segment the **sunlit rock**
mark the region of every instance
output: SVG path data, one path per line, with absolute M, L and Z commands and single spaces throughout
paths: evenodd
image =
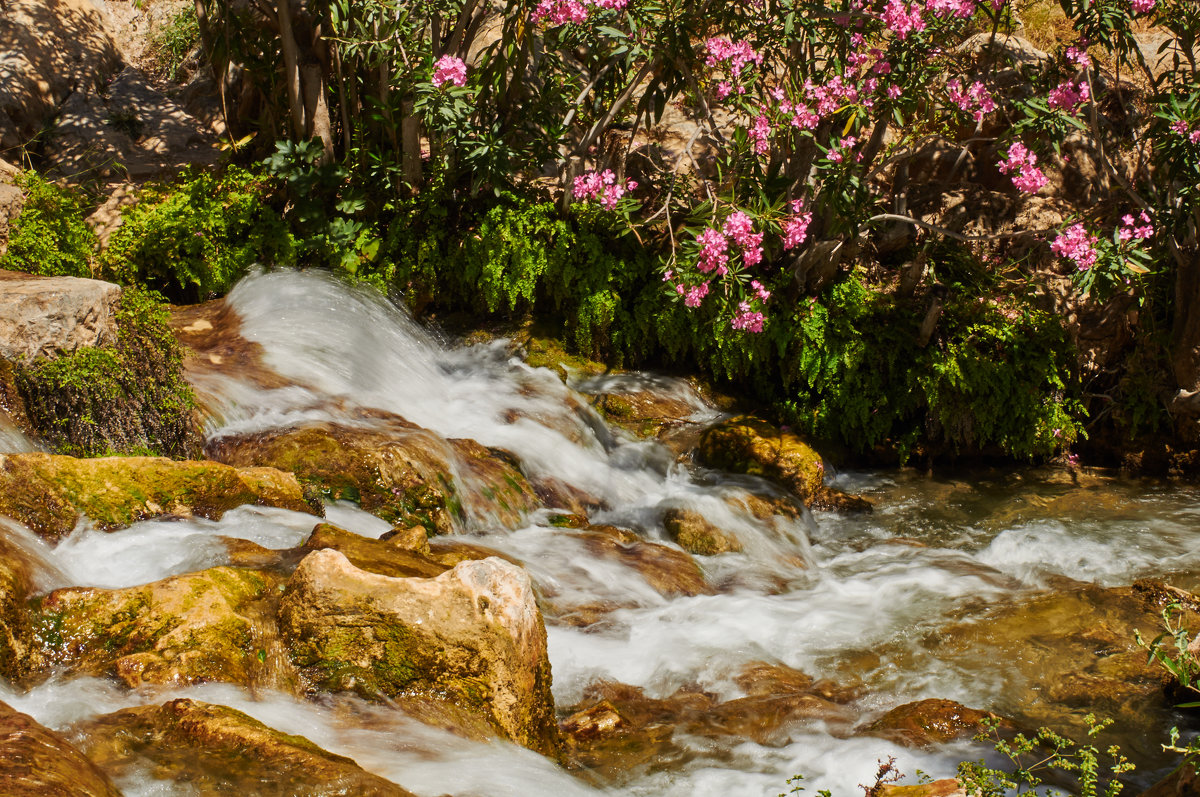
M 927 699 L 898 706 L 870 724 L 865 731 L 866 735 L 878 736 L 908 747 L 926 747 L 975 736 L 986 728 L 985 721 L 999 722 L 1000 718 L 989 712 L 969 708 L 954 701 L 942 699 Z
M 559 744 L 551 694 L 545 630 L 526 572 L 498 558 L 462 563 L 436 578 L 393 578 L 358 570 L 344 555 L 332 550 L 319 550 L 304 559 L 285 591 L 279 613 L 281 631 L 295 661 L 313 687 L 332 690 L 353 690 L 371 698 L 416 693 L 436 694 L 482 713 L 505 737 L 544 754 L 555 755 Z
M 180 698 L 158 706 L 143 706 L 121 710 L 81 724 L 78 729 L 82 738 L 81 747 L 100 768 L 117 778 L 141 771 L 150 762 L 156 777 L 184 783 L 201 794 L 287 795 L 297 797 L 411 797 L 410 791 L 364 770 L 351 759 L 325 751 L 304 737 L 282 733 L 233 708 Z
M 57 733 L 52 732 L 27 715 L 19 712 L 0 702 L 0 793 L 8 797 L 59 797 L 66 794 L 75 797 L 119 797 L 120 793 L 100 769 Z
M 690 553 L 698 555 L 713 555 L 722 553 L 739 551 L 743 548 L 736 535 L 719 527 L 706 519 L 700 512 L 688 509 L 674 508 L 667 511 L 663 518 L 663 526 L 669 537 Z

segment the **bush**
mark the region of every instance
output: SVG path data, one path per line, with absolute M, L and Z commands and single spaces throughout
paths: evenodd
M 18 177 L 17 184 L 26 194 L 23 210 L 11 226 L 7 250 L 0 258 L 0 269 L 8 269 L 43 275 L 91 277 L 90 262 L 96 247 L 96 237 L 85 221 L 85 201 L 77 191 L 59 186 L 32 172 L 25 172 Z
M 271 188 L 266 180 L 240 168 L 230 168 L 221 176 L 199 171 L 184 175 L 179 183 L 150 186 L 141 193 L 138 203 L 125 213 L 123 224 L 113 234 L 101 260 L 105 277 L 126 284 L 145 283 L 175 300 L 201 300 L 226 293 L 254 265 L 291 265 L 296 262 L 295 243 L 280 215 L 270 204 Z

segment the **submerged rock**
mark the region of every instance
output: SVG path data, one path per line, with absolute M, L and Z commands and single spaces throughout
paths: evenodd
M 330 753 L 305 738 L 280 732 L 235 709 L 188 699 L 174 699 L 162 705 L 128 708 L 79 725 L 83 750 L 102 769 L 118 779 L 152 767 L 154 777 L 186 783 L 201 794 L 282 795 L 296 797 L 411 797 L 410 791 L 364 770 L 351 759 Z
M 606 420 L 641 437 L 664 439 L 696 425 L 692 418 L 697 412 L 696 408 L 683 398 L 651 390 L 634 390 L 630 391 L 604 393 L 595 398 L 594 406 L 602 413 Z
M 98 767 L 58 734 L 51 731 L 29 716 L 0 702 L 0 793 L 8 797 L 60 797 L 65 794 L 74 797 L 120 797 L 120 793 Z
M 912 784 L 889 783 L 880 785 L 878 789 L 870 791 L 872 797 L 967 797 L 967 793 L 957 779 L 951 778 L 945 778 L 924 783 Z
M 634 532 L 611 526 L 591 526 L 581 534 L 588 551 L 595 556 L 613 559 L 636 570 L 654 590 L 667 597 L 710 594 L 714 591 L 708 584 L 700 567 L 689 554 L 664 545 L 645 540 Z
M 305 554 L 324 549 L 333 549 L 344 555 L 355 567 L 368 572 L 391 577 L 412 577 L 431 578 L 451 569 L 452 565 L 443 564 L 426 555 L 405 547 L 405 536 L 397 536 L 387 540 L 377 540 L 361 536 L 329 524 L 318 524 L 300 551 Z M 430 551 L 427 544 L 424 551 Z
M 998 716 L 992 713 L 969 708 L 954 701 L 942 699 L 927 699 L 898 706 L 870 724 L 865 731 L 865 735 L 878 736 L 908 747 L 923 747 L 942 744 L 962 738 L 973 737 L 985 729 L 986 720 L 1000 721 Z
M 432 533 L 452 533 L 467 510 L 495 517 L 501 525 L 518 525 L 523 513 L 538 505 L 532 489 L 514 466 L 472 441 L 446 441 L 431 432 L 394 417 L 378 420 L 371 429 L 327 422 L 274 430 L 248 436 L 220 438 L 207 446 L 211 458 L 236 466 L 267 466 L 294 473 L 304 483 L 315 486 L 330 498 L 356 501 L 364 509 L 390 522 L 421 525 Z M 456 477 L 471 488 L 465 496 L 456 488 Z M 464 508 L 464 502 L 477 502 Z
M 299 484 L 291 474 L 268 468 L 236 468 L 208 461 L 177 461 L 156 457 L 113 457 L 86 459 L 40 453 L 0 454 L 0 513 L 21 522 L 43 537 L 56 541 L 73 530 L 81 514 L 93 520 L 101 529 L 114 530 L 144 519 L 165 515 L 199 516 L 216 520 L 226 511 L 247 503 L 310 512 L 314 509 L 305 500 Z
M 741 544 L 736 535 L 721 528 L 710 522 L 698 511 L 673 507 L 666 512 L 663 519 L 663 526 L 669 537 L 690 553 L 705 556 L 742 550 Z
M 271 574 L 226 567 L 219 567 L 126 589 L 69 588 L 56 590 L 32 603 L 35 646 L 32 657 L 33 673 L 59 667 L 97 676 L 114 675 L 132 688 L 142 684 L 187 684 L 212 681 L 283 687 L 288 678 L 269 672 L 275 657 L 267 655 L 271 646 L 268 608 L 282 579 Z
M 303 560 L 284 593 L 279 612 L 280 628 L 294 661 L 314 688 L 354 691 L 372 698 L 418 693 L 440 696 L 483 714 L 503 736 L 546 755 L 557 756 L 559 744 L 550 680 L 545 629 L 527 573 L 498 558 L 462 563 L 436 578 L 392 578 L 359 570 L 340 552 L 320 549 Z
M 0 677 L 12 682 L 19 681 L 28 665 L 27 658 L 30 642 L 30 627 L 26 604 L 31 587 L 31 574 L 29 566 L 3 535 L 3 529 L 0 529 Z
M 864 500 L 824 486 L 825 466 L 820 454 L 797 436 L 759 419 L 748 416 L 739 416 L 711 427 L 701 435 L 699 451 L 703 464 L 731 472 L 756 475 L 776 482 L 797 495 L 806 505 L 848 511 L 870 511 L 870 503 Z

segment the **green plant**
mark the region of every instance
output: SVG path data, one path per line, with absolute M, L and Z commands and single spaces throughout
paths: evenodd
M 124 283 L 143 282 L 177 300 L 200 300 L 224 293 L 254 265 L 293 265 L 296 261 L 296 245 L 283 219 L 270 203 L 272 192 L 270 181 L 245 170 L 231 166 L 222 176 L 200 171 L 185 174 L 178 183 L 153 185 L 143 190 L 136 204 L 125 213 L 122 226 L 115 231 L 101 259 L 103 276 Z
M 15 364 L 15 378 L 30 420 L 41 437 L 58 452 L 79 456 L 100 456 L 112 454 L 153 454 L 186 458 L 198 452 L 199 439 L 193 416 L 194 396 L 183 375 L 181 351 L 167 324 L 168 314 L 158 295 L 135 286 L 124 288 L 117 311 L 118 339 L 114 346 L 85 347 L 52 359 L 40 358 L 31 362 L 19 361 Z
M 178 79 L 180 70 L 192 50 L 200 40 L 199 24 L 194 7 L 189 5 L 161 24 L 153 27 L 150 34 L 147 53 L 152 71 L 158 76 L 172 82 Z
M 1172 602 L 1162 609 L 1161 617 L 1163 630 L 1149 642 L 1145 641 L 1139 631 L 1135 632 L 1135 639 L 1139 645 L 1147 650 L 1148 660 L 1156 662 L 1172 676 L 1177 686 L 1186 692 L 1200 695 L 1200 658 L 1192 644 L 1190 632 L 1179 621 L 1184 612 L 1183 606 L 1177 602 Z M 1200 707 L 1200 700 L 1178 704 L 1180 708 Z
M 85 200 L 77 190 L 59 186 L 30 171 L 21 174 L 17 179 L 17 184 L 25 194 L 23 210 L 11 226 L 6 251 L 0 258 L 0 269 L 9 269 L 50 276 L 60 275 L 82 277 L 91 277 L 90 264 L 96 248 L 96 236 L 85 221 Z

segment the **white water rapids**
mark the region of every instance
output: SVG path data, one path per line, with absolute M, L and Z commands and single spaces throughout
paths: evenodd
M 927 479 L 910 474 L 844 474 L 837 483 L 876 502 L 874 515 L 852 518 L 823 513 L 797 521 L 761 522 L 722 501 L 752 481 L 687 468 L 662 445 L 610 429 L 588 406 L 587 396 L 508 355 L 504 342 L 458 347 L 446 345 L 384 299 L 321 276 L 290 272 L 252 276 L 238 285 L 227 300 L 242 319 L 242 336 L 263 346 L 266 364 L 294 384 L 269 390 L 229 376 L 211 376 L 197 386 L 213 410 L 208 436 L 256 432 L 312 419 L 367 424 L 359 408 L 386 410 L 447 437 L 464 437 L 513 452 L 529 475 L 554 477 L 602 500 L 610 509 L 593 513 L 591 520 L 635 529 L 662 542 L 661 516 L 668 507 L 693 508 L 738 536 L 744 551 L 697 558 L 717 594 L 665 599 L 631 568 L 591 557 L 573 530 L 550 527 L 543 512 L 517 531 L 499 531 L 471 521 L 463 531 L 522 561 L 540 587 L 567 604 L 621 603 L 600 623 L 582 628 L 548 622 L 554 694 L 560 708 L 578 704 L 587 685 L 604 678 L 640 687 L 655 698 L 696 687 L 730 700 L 743 694 L 734 677 L 753 661 L 785 664 L 819 678 L 845 678 L 844 658 L 873 650 L 913 649 L 921 634 L 963 611 L 1036 593 L 1064 580 L 1119 586 L 1146 575 L 1200 572 L 1200 494 L 1154 485 L 1115 487 L 1107 503 L 1063 502 L 1072 486 L 1003 476 L 978 482 Z M 300 734 L 421 795 L 665 795 L 685 797 L 780 794 L 788 777 L 801 772 L 809 794 L 823 788 L 848 796 L 873 779 L 879 759 L 894 755 L 903 771 L 950 777 L 957 761 L 980 757 L 980 748 L 964 742 L 925 751 L 905 750 L 878 738 L 849 735 L 815 721 L 794 723 L 779 747 L 735 738 L 684 738 L 685 759 L 617 787 L 596 788 L 513 744 L 468 742 L 380 707 L 361 708 L 373 721 L 350 725 L 335 703 L 304 703 L 284 696 L 251 696 L 229 686 L 131 692 L 99 680 L 58 678 L 25 694 L 0 693 L 0 698 L 54 728 L 122 707 L 184 695 L 234 706 L 285 732 Z M 220 520 L 150 521 L 107 535 L 85 524 L 53 550 L 19 527 L 4 526 L 5 532 L 44 562 L 43 586 L 130 586 L 224 562 L 219 536 L 240 537 L 277 550 L 301 544 L 318 519 L 301 513 L 244 506 Z M 908 656 L 920 666 L 901 670 L 896 656 L 872 659 L 854 708 L 866 721 L 901 703 L 935 696 L 1003 712 L 1009 684 L 1005 662 L 979 662 L 971 669 L 940 661 L 935 651 Z M 389 526 L 345 503 L 329 507 L 329 521 L 366 536 L 380 536 Z M 155 781 L 147 774 L 121 784 L 129 795 L 190 794 L 188 785 Z M 579 383 L 593 394 L 640 384 L 635 375 Z M 683 383 L 658 380 L 692 401 L 698 423 L 717 418 Z M 0 447 L 14 450 L 29 443 L 0 428 Z

